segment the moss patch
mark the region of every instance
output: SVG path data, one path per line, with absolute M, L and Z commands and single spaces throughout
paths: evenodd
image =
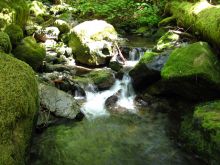
M 12 45 L 11 44 L 10 39 L 7 33 L 1 32 L 0 33 L 0 51 L 2 51 L 6 53 L 10 53 L 12 49 Z
M 12 57 L 6 54 L 0 53 L 0 92 L 0 142 L 0 148 L 1 152 L 0 157 L 0 161 L 2 165 L 23 164 L 25 163 L 26 156 L 26 152 L 28 148 L 32 131 L 34 116 L 38 109 L 38 91 L 37 84 L 33 70 L 29 66 L 23 62 Z
M 114 84 L 115 80 L 114 76 L 111 70 L 101 69 L 103 70 L 95 70 L 90 72 L 90 73 L 82 75 L 83 76 L 77 76 L 73 78 L 74 81 L 85 86 L 90 85 L 88 84 L 93 84 L 97 86 L 100 90 L 104 90 L 109 88 Z
M 18 46 L 14 49 L 12 53 L 16 56 L 15 57 L 23 61 L 24 61 L 30 65 L 33 69 L 37 70 L 40 65 L 41 65 L 44 58 L 45 58 L 46 54 L 45 48 L 41 47 L 36 41 L 33 37 L 27 37 L 23 40 L 23 44 Z
M 171 2 L 170 7 L 169 6 L 171 12 L 176 19 L 179 26 L 183 26 L 187 28 L 201 36 L 208 41 L 218 46 L 220 45 L 220 39 L 219 41 L 220 35 L 220 30 L 219 32 L 220 26 L 219 27 L 220 18 L 219 20 L 220 10 L 219 5 L 214 6 L 209 4 L 208 2 L 204 0 L 194 4 L 189 2 L 180 2 L 174 1 L 176 2 Z
M 178 40 L 179 40 L 180 36 L 177 34 L 170 32 L 165 33 L 160 39 L 159 39 L 157 43 L 156 48 L 158 51 L 161 51 L 165 49 L 170 49 L 175 48 L 175 45 Z
M 20 27 L 20 26 L 14 24 L 10 24 L 12 25 L 7 26 L 5 30 L 5 32 L 9 35 L 12 45 L 14 46 L 18 45 L 19 42 L 23 39 L 24 35 L 23 36 L 23 31 Z
M 162 75 L 163 79 L 169 79 L 179 77 L 183 77 L 198 76 L 202 75 L 202 77 L 208 80 L 213 82 L 218 83 L 220 82 L 220 66 L 217 57 L 211 50 L 208 44 L 204 42 L 199 42 L 192 44 L 182 48 L 179 48 L 173 51 L 170 56 L 162 71 Z
M 210 164 L 217 164 L 220 160 L 219 156 L 220 152 L 220 101 L 213 101 L 215 102 L 210 102 L 202 104 L 195 107 L 195 110 L 193 115 L 185 117 L 185 118 L 181 125 L 181 132 L 180 130 L 181 139 L 185 141 L 186 143 L 185 145 L 186 149 L 193 151 L 197 153 L 202 157 L 206 159 L 206 161 Z

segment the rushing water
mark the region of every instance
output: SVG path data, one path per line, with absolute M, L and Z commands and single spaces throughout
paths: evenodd
M 45 131 L 40 134 L 36 134 L 33 141 L 30 164 L 35 165 L 118 165 L 156 165 L 160 164 L 167 165 L 191 165 L 202 164 L 192 157 L 182 152 L 177 148 L 166 134 L 168 119 L 166 114 L 156 113 L 149 111 L 138 111 L 134 104 L 135 93 L 131 85 L 131 81 L 129 75 L 125 74 L 122 80 L 117 80 L 111 89 L 100 92 L 90 83 L 85 89 L 86 95 L 86 101 L 82 108 L 82 110 L 86 117 L 83 121 L 79 122 L 71 121 L 49 127 Z M 120 114 L 110 114 L 105 107 L 105 100 L 120 90 L 121 91 L 117 105 L 126 108 L 128 112 Z M 131 51 L 129 59 L 134 61 L 126 64 L 133 65 L 139 60 L 140 56 L 136 58 L 136 54 Z M 80 100 L 81 97 L 77 92 L 77 96 Z

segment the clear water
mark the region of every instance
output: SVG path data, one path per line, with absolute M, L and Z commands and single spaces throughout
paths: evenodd
M 166 134 L 167 115 L 163 114 L 153 114 L 149 112 L 145 112 L 141 114 L 135 114 L 113 115 L 109 117 L 102 117 L 91 120 L 84 120 L 80 122 L 72 122 L 51 127 L 41 134 L 35 137 L 31 153 L 31 164 L 34 165 L 87 165 L 157 165 L 161 164 L 166 165 L 191 165 L 202 164 L 191 157 L 183 153 L 177 148 L 173 144 Z
M 34 165 L 157 165 L 161 164 L 166 165 L 201 165 L 202 163 L 198 161 L 193 157 L 182 152 L 174 144 L 167 135 L 165 130 L 167 130 L 168 118 L 165 114 L 157 113 L 153 113 L 149 111 L 139 111 L 135 106 L 133 101 L 135 96 L 135 94 L 131 85 L 131 79 L 126 73 L 121 81 L 117 80 L 114 85 L 110 90 L 99 92 L 92 84 L 88 84 L 85 90 L 86 94 L 86 103 L 82 106 L 82 110 L 86 117 L 83 121 L 79 122 L 71 121 L 57 125 L 52 126 L 48 128 L 40 134 L 35 134 L 31 151 L 31 159 L 29 164 Z M 125 113 L 121 114 L 110 114 L 105 108 L 104 104 L 106 99 L 114 94 L 121 89 L 120 99 L 117 104 L 129 110 Z M 135 64 L 140 57 L 136 58 L 131 52 L 130 60 Z M 77 98 L 81 96 L 76 93 Z

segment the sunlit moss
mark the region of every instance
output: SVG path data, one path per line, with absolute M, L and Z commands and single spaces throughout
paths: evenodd
M 160 51 L 165 49 L 169 49 L 174 48 L 175 45 L 178 40 L 179 40 L 180 36 L 177 34 L 170 32 L 168 32 L 164 34 L 158 41 L 156 47 L 157 50 Z
M 101 89 L 103 89 L 108 88 L 104 85 L 107 84 L 113 85 L 114 81 L 114 77 L 111 70 L 108 70 L 104 69 L 102 70 L 96 70 L 84 75 L 80 76 L 76 76 L 72 79 L 76 82 L 84 86 L 87 86 L 89 84 L 93 84 L 97 86 Z
M 218 5 L 214 6 L 205 1 L 201 1 L 197 3 L 193 4 L 188 2 L 180 2 L 174 1 L 176 2 L 171 2 L 170 9 L 173 15 L 177 20 L 177 21 L 180 26 L 184 26 L 185 28 L 190 30 L 206 39 L 208 41 L 215 45 L 220 45 L 220 39 L 219 41 L 220 35 L 220 30 L 219 32 L 220 26 L 219 16 L 220 14 L 220 6 Z
M 162 70 L 161 74 L 164 79 L 168 79 L 178 77 L 184 77 L 191 76 L 202 75 L 202 77 L 208 80 L 213 82 L 218 83 L 220 82 L 220 75 L 219 71 L 218 60 L 216 56 L 211 50 L 208 44 L 204 42 L 198 42 L 187 46 L 176 49 L 172 52 L 167 62 Z

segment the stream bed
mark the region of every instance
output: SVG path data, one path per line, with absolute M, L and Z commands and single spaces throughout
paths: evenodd
M 40 133 L 36 133 L 34 137 L 31 152 L 31 157 L 30 164 L 35 165 L 90 165 L 156 165 L 160 164 L 167 165 L 190 165 L 203 164 L 191 155 L 186 154 L 179 149 L 167 134 L 169 120 L 166 113 L 159 113 L 147 110 L 139 110 L 133 103 L 135 95 L 131 86 L 131 81 L 126 73 L 122 80 L 117 80 L 112 88 L 106 91 L 101 92 L 92 90 L 86 91 L 87 99 L 85 103 L 82 107 L 82 111 L 85 115 L 85 118 L 81 121 L 68 120 L 49 127 Z M 121 95 L 117 104 L 121 107 L 127 108 L 128 111 L 123 113 L 109 113 L 105 108 L 104 104 L 106 99 L 119 90 L 121 90 Z M 134 61 L 138 62 L 138 59 L 133 60 L 133 57 L 129 57 Z M 152 47 L 152 43 L 148 43 L 150 48 Z M 136 39 L 133 44 L 137 44 Z

